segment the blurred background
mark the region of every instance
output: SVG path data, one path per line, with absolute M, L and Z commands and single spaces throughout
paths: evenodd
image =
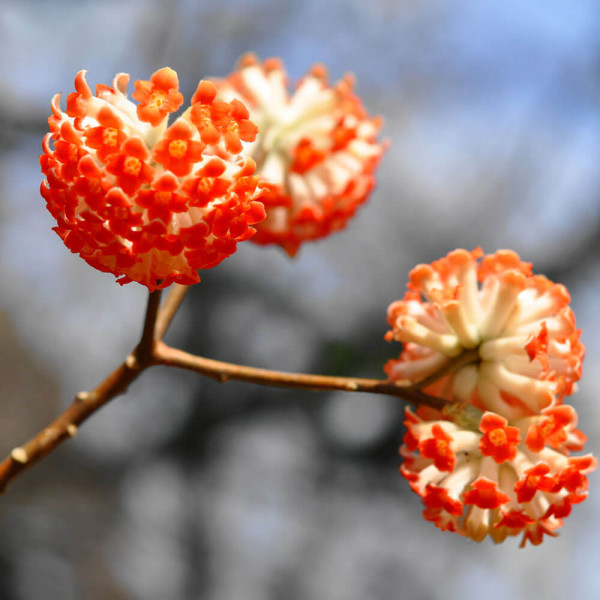
M 120 288 L 112 276 L 96 272 L 62 246 L 39 194 L 39 156 L 52 94 L 72 92 L 75 73 L 85 67 L 91 84 L 109 83 L 118 71 L 143 79 L 164 65 L 176 69 L 188 100 L 200 77 L 227 75 L 242 52 L 283 58 L 293 81 L 317 61 L 327 64 L 334 80 L 347 71 L 356 73 L 357 89 L 370 113 L 385 116 L 384 136 L 392 142 L 378 170 L 378 189 L 346 230 L 324 241 L 305 245 L 293 262 L 277 249 L 244 245 L 191 291 L 166 340 L 172 344 L 214 358 L 286 370 L 382 377 L 382 365 L 400 349 L 384 342 L 386 305 L 402 296 L 411 266 L 436 259 L 457 247 L 513 248 L 539 272 L 567 285 L 588 352 L 579 393 L 573 400 L 592 452 L 600 455 L 600 359 L 598 298 L 600 294 L 600 5 L 594 0 L 498 1 L 322 0 L 161 0 L 67 1 L 3 0 L 0 6 L 0 50 L 4 57 L 0 87 L 0 450 L 3 455 L 38 431 L 69 404 L 75 392 L 93 387 L 120 362 L 138 340 L 147 293 L 136 283 Z M 600 474 L 592 474 L 590 499 L 574 509 L 557 539 L 547 539 L 541 547 L 519 550 L 516 538 L 497 546 L 442 533 L 421 518 L 420 502 L 397 472 L 402 431 L 402 403 L 387 397 L 285 391 L 232 382 L 223 386 L 190 373 L 156 368 L 84 425 L 77 437 L 16 481 L 0 502 L 0 599 L 23 599 L 379 600 L 397 598 L 421 600 L 485 598 L 593 598 L 600 589 Z

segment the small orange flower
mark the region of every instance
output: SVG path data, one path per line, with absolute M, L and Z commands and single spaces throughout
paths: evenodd
M 101 271 L 113 273 L 121 284 L 135 280 L 153 290 L 173 283 L 190 284 L 199 282 L 198 269 L 213 267 L 235 251 L 238 242 L 250 239 L 255 232 L 254 225 L 266 217 L 260 198 L 264 192 L 254 172 L 255 164 L 251 159 L 235 156 L 240 150 L 241 142 L 251 138 L 252 125 L 246 122 L 247 113 L 239 101 L 219 104 L 219 111 L 210 106 L 201 130 L 190 117 L 200 99 L 168 128 L 168 115 L 180 107 L 183 101 L 175 72 L 166 68 L 155 73 L 149 81 L 137 81 L 133 97 L 141 103 L 136 105 L 127 98 L 128 75 L 118 74 L 111 87 L 100 84 L 94 97 L 85 79 L 85 72 L 80 72 L 75 79 L 76 91 L 68 95 L 66 112 L 61 109 L 59 94 L 51 102 L 50 133 L 45 137 L 40 162 L 45 178 L 40 190 L 57 224 L 55 230 L 70 250 Z M 202 139 L 202 133 L 210 127 L 218 134 L 212 140 Z M 198 89 L 210 88 L 212 84 L 201 84 Z
M 197 127 L 203 142 L 207 144 L 214 144 L 223 138 L 227 151 L 233 154 L 239 154 L 243 148 L 241 141 L 250 142 L 254 141 L 258 132 L 256 125 L 249 120 L 249 113 L 244 104 L 235 98 L 230 102 L 214 101 L 218 91 L 213 82 L 207 81 L 201 81 L 192 99 L 192 107 L 190 115 L 190 119 Z
M 482 417 L 479 429 L 484 434 L 481 439 L 479 445 L 479 449 L 484 456 L 491 456 L 496 462 L 500 464 L 506 461 L 510 461 L 514 459 L 517 451 L 517 447 L 521 440 L 520 432 L 518 427 L 508 426 L 505 418 L 490 412 L 486 412 Z
M 151 189 L 144 189 L 139 191 L 135 199 L 137 206 L 148 210 L 148 217 L 150 221 L 161 220 L 166 226 L 170 223 L 174 213 L 182 213 L 188 211 L 188 197 L 178 191 L 179 187 L 177 180 L 173 175 L 166 173 L 160 178 L 154 181 Z
M 571 450 L 581 450 L 587 438 L 584 434 L 575 428 L 577 417 L 575 410 L 570 405 L 560 405 L 545 409 L 540 416 L 531 420 L 532 422 L 528 429 L 525 444 L 533 451 L 539 451 L 545 444 L 557 448 L 564 446 Z
M 483 477 L 481 477 L 471 483 L 473 489 L 465 492 L 463 497 L 465 504 L 472 504 L 480 508 L 489 509 L 496 509 L 507 503 L 510 499 L 508 495 L 499 490 L 497 482 L 491 481 Z
M 140 121 L 149 123 L 154 127 L 160 124 L 168 114 L 176 111 L 183 103 L 183 96 L 178 90 L 179 86 L 177 74 L 171 69 L 166 67 L 154 73 L 149 81 L 139 80 L 135 82 L 135 91 L 132 95 L 133 99 L 137 100 L 141 103 L 135 108 Z
M 463 503 L 452 498 L 449 494 L 447 489 L 432 484 L 428 484 L 425 489 L 425 492 L 423 496 L 423 501 L 426 507 L 431 511 L 444 511 L 453 516 L 458 516 L 462 515 L 463 509 Z
M 97 120 L 99 124 L 97 127 L 90 127 L 84 130 L 83 135 L 87 146 L 95 150 L 99 159 L 105 161 L 108 156 L 117 152 L 127 137 L 123 130 L 124 124 L 122 120 L 107 106 L 103 106 L 98 112 Z
M 107 157 L 106 162 L 106 171 L 116 177 L 116 184 L 127 194 L 133 194 L 143 184 L 148 184 L 153 180 L 154 174 L 154 170 L 147 162 L 150 157 L 150 154 L 144 143 L 140 138 L 133 137 L 126 140 L 116 152 Z
M 452 440 L 451 436 L 444 432 L 445 431 L 437 423 L 432 429 L 433 437 L 426 439 L 419 443 L 418 447 L 420 452 L 423 457 L 433 459 L 436 467 L 440 470 L 452 471 L 456 461 L 456 457 L 450 446 Z
M 515 491 L 519 502 L 530 502 L 537 491 L 546 492 L 551 492 L 556 489 L 558 491 L 562 487 L 558 484 L 557 477 L 551 474 L 551 470 L 549 465 L 545 463 L 539 463 L 534 466 L 524 471 L 524 477 L 515 484 Z
M 206 147 L 204 143 L 192 139 L 194 134 L 192 127 L 183 120 L 179 120 L 165 132 L 164 137 L 155 145 L 153 153 L 153 158 L 167 169 L 179 177 L 183 177 L 189 175 L 193 168 L 194 164 L 202 160 L 203 152 Z

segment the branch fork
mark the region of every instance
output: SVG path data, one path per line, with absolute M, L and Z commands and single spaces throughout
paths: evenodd
M 161 289 L 149 293 L 143 330 L 139 343 L 120 365 L 94 389 L 77 393 L 71 405 L 54 421 L 23 445 L 15 448 L 0 464 L 0 493 L 4 493 L 11 482 L 23 471 L 38 462 L 64 442 L 77 434 L 80 424 L 115 397 L 125 392 L 130 384 L 147 368 L 159 365 L 190 370 L 224 383 L 232 379 L 270 386 L 318 391 L 338 390 L 350 392 L 365 392 L 395 396 L 417 405 L 425 405 L 442 410 L 449 402 L 426 394 L 420 391 L 438 379 L 467 364 L 478 361 L 477 350 L 465 352 L 451 361 L 441 370 L 417 384 L 371 379 L 288 373 L 234 364 L 197 356 L 169 346 L 162 341 L 189 288 L 176 283 L 161 307 Z

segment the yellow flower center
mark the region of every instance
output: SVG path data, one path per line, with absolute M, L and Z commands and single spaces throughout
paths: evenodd
M 554 428 L 554 424 L 552 420 L 553 419 L 548 419 L 541 425 L 540 429 L 540 433 L 544 438 L 550 436 L 552 433 Z
M 103 130 L 102 135 L 102 140 L 104 145 L 113 147 L 116 146 L 118 139 L 118 130 L 114 128 L 108 127 Z
M 204 127 L 206 127 L 212 124 L 212 119 L 211 115 L 210 108 L 205 106 L 198 106 L 195 110 L 199 113 L 198 117 Z
M 126 174 L 136 176 L 138 175 L 142 167 L 142 163 L 139 159 L 130 156 L 126 158 L 124 162 L 123 169 Z
M 164 102 L 166 97 L 166 93 L 161 90 L 155 90 L 151 95 L 149 100 L 148 105 L 155 108 L 160 108 Z
M 501 446 L 507 443 L 507 437 L 505 431 L 500 428 L 496 428 L 489 432 L 489 439 L 494 446 Z
M 215 179 L 206 177 L 200 179 L 197 184 L 197 191 L 201 193 L 209 193 L 212 189 Z
M 155 200 L 159 203 L 163 204 L 167 204 L 171 199 L 171 193 L 169 192 L 157 192 L 155 195 Z
M 444 456 L 448 455 L 449 451 L 449 445 L 447 441 L 438 439 L 436 442 L 436 449 L 438 454 L 442 456 Z
M 174 158 L 180 159 L 184 157 L 188 149 L 188 145 L 186 141 L 181 139 L 177 139 L 170 142 L 168 146 L 168 150 L 170 155 Z

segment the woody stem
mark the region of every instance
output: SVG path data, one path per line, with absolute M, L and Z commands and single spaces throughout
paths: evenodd
M 478 360 L 477 351 L 468 351 L 453 359 L 438 372 L 416 384 L 373 379 L 290 373 L 257 368 L 218 361 L 187 353 L 181 350 L 167 346 L 162 338 L 187 291 L 187 286 L 175 286 L 165 304 L 160 308 L 161 290 L 150 293 L 148 301 L 143 331 L 138 345 L 119 367 L 91 391 L 77 394 L 72 404 L 54 421 L 23 445 L 14 449 L 0 464 L 0 492 L 4 492 L 10 482 L 28 467 L 38 462 L 60 445 L 64 441 L 74 436 L 80 424 L 115 397 L 125 392 L 130 384 L 148 367 L 159 365 L 189 370 L 212 378 L 223 383 L 231 379 L 269 386 L 316 391 L 332 391 L 361 392 L 390 395 L 401 398 L 417 406 L 422 405 L 440 409 L 449 404 L 446 400 L 429 395 L 420 391 L 438 379 L 465 365 Z

